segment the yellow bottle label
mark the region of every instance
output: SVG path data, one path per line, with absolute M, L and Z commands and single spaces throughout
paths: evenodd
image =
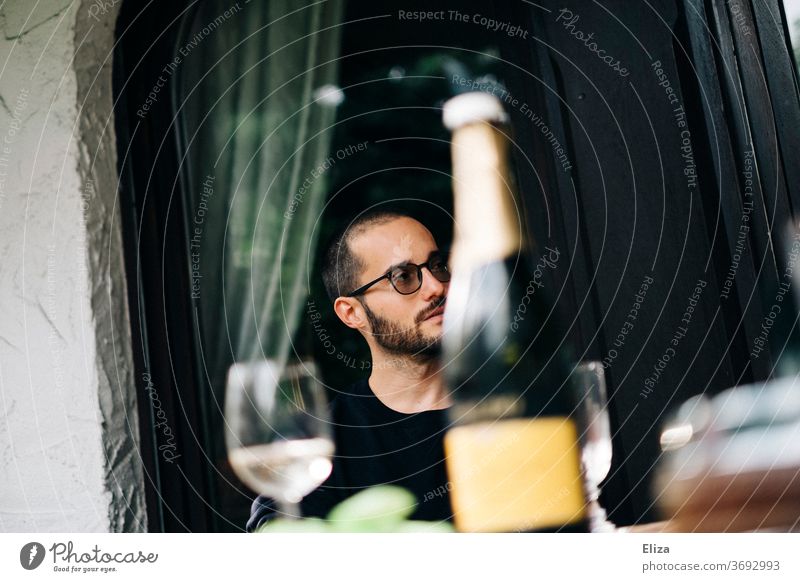
M 444 441 L 447 467 L 452 487 L 450 494 L 457 530 L 470 532 L 523 531 L 552 528 L 581 521 L 585 515 L 584 489 L 580 468 L 580 454 L 575 425 L 571 419 L 564 417 L 522 418 L 454 427 L 447 432 Z

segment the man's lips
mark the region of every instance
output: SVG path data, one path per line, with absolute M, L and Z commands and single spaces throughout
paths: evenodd
M 426 320 L 430 319 L 437 316 L 443 315 L 444 311 L 444 307 L 440 306 L 432 311 L 425 319 Z

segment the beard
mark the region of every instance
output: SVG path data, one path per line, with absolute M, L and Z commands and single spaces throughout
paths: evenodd
M 364 301 L 361 302 L 371 326 L 373 338 L 384 349 L 393 354 L 403 356 L 409 356 L 416 359 L 429 360 L 441 355 L 441 335 L 427 335 L 422 332 L 419 325 L 430 313 L 443 304 L 446 298 L 442 297 L 433 302 L 430 306 L 423 310 L 414 318 L 414 322 L 411 326 L 399 324 L 375 314 Z

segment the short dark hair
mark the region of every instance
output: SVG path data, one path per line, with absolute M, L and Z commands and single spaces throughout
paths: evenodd
M 355 254 L 352 248 L 353 239 L 372 227 L 387 223 L 400 218 L 413 218 L 404 213 L 392 210 L 372 210 L 360 214 L 343 229 L 333 236 L 325 251 L 322 266 L 322 278 L 327 293 L 331 301 L 354 290 L 358 287 L 358 276 L 365 267 L 363 260 Z

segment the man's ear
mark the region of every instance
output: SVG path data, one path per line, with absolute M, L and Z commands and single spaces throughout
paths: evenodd
M 363 329 L 367 323 L 366 315 L 363 307 L 357 299 L 353 297 L 344 297 L 340 296 L 334 302 L 334 311 L 341 321 L 347 326 L 354 329 Z

